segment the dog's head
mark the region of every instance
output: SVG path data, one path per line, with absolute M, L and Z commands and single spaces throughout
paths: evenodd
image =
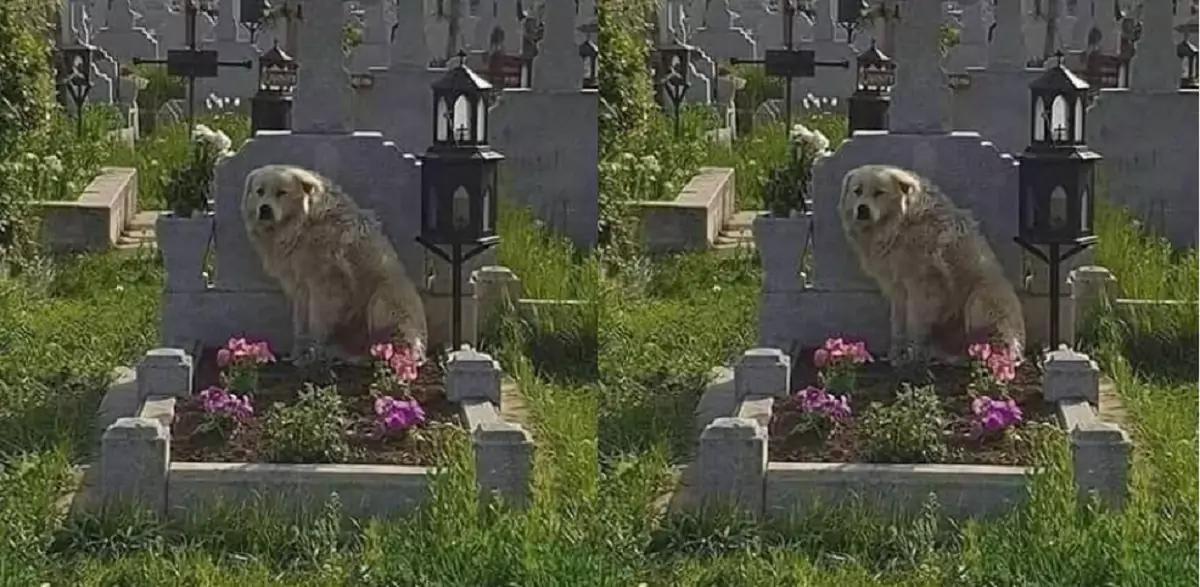
M 897 167 L 881 165 L 866 165 L 851 170 L 844 176 L 840 200 L 840 211 L 844 225 L 849 229 L 863 230 L 901 216 L 905 215 L 911 206 L 920 187 L 920 179 L 913 174 Z
M 269 230 L 307 216 L 317 200 L 324 195 L 324 181 L 313 172 L 298 167 L 282 165 L 268 165 L 254 170 L 247 176 L 243 198 L 243 214 L 248 226 L 261 230 Z

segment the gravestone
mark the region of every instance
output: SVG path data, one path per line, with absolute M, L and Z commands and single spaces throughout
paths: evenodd
M 1200 121 L 1197 108 L 1198 90 L 1180 89 L 1181 65 L 1176 55 L 1170 2 L 1147 2 L 1143 7 L 1144 31 L 1130 66 L 1130 88 L 1102 89 L 1090 110 L 1086 132 L 1089 145 L 1105 157 L 1101 169 L 1108 199 L 1128 208 L 1152 230 L 1166 237 L 1177 247 L 1195 247 L 1197 243 L 1197 195 L 1200 190 L 1196 161 L 1198 156 L 1196 129 Z
M 505 191 L 517 204 L 530 207 L 536 216 L 559 234 L 567 237 L 579 248 L 595 247 L 598 216 L 598 92 L 594 89 L 582 89 L 583 67 L 575 40 L 574 13 L 571 3 L 550 2 L 546 5 L 544 38 L 534 65 L 533 87 L 528 89 L 506 89 L 492 110 L 490 136 L 492 144 L 507 157 L 502 172 Z
M 848 61 L 850 68 L 828 67 L 818 67 L 812 78 L 799 78 L 794 82 L 800 91 L 793 91 L 793 96 L 801 96 L 810 93 L 819 96 L 846 99 L 856 90 L 857 74 L 855 67 L 857 52 L 851 44 L 835 39 L 834 0 L 814 0 L 815 15 L 812 41 L 798 43 L 798 49 L 814 51 L 816 60 L 825 62 Z
M 703 49 L 716 63 L 727 63 L 732 59 L 754 59 L 758 57 L 756 45 L 746 31 L 733 25 L 734 15 L 729 9 L 729 0 L 710 0 L 704 18 L 704 24 L 695 31 L 692 42 Z
M 1026 67 L 1026 58 L 1020 34 L 1021 11 L 1018 2 L 1002 2 L 996 6 L 994 37 L 989 49 L 987 67 L 968 67 L 966 71 L 970 80 L 969 86 L 960 88 L 954 94 L 954 128 L 978 132 L 992 142 L 1003 152 L 1013 154 L 1023 151 L 1029 143 L 1030 114 L 1031 110 L 1029 86 L 1045 70 Z
M 162 55 L 159 44 L 148 31 L 136 24 L 138 16 L 131 7 L 128 0 L 113 0 L 107 14 L 106 25 L 100 28 L 94 35 L 94 44 L 104 48 L 118 64 L 131 64 L 134 58 L 147 59 L 160 59 Z
M 416 283 L 423 284 L 425 252 L 414 240 L 419 230 L 419 165 L 415 158 L 400 151 L 377 132 L 351 132 L 352 91 L 344 65 L 340 42 L 344 13 L 341 2 L 311 2 L 306 4 L 301 24 L 307 61 L 298 73 L 292 131 L 261 131 L 235 154 L 218 165 L 215 181 L 215 283 L 197 291 L 166 291 L 160 331 L 163 344 L 191 350 L 197 344 L 212 346 L 223 344 L 231 335 L 240 334 L 268 340 L 274 348 L 289 349 L 291 344 L 290 308 L 274 279 L 267 276 L 247 237 L 240 211 L 245 178 L 250 171 L 267 164 L 290 164 L 312 169 L 340 185 L 351 198 L 377 218 Z M 447 332 L 436 325 L 446 323 L 445 317 L 427 306 L 431 345 L 439 344 Z M 198 274 L 202 267 L 185 268 Z
M 256 65 L 251 68 L 230 67 L 220 68 L 216 77 L 197 79 L 197 96 L 215 95 L 224 98 L 239 98 L 249 100 L 258 90 L 258 70 L 257 65 L 259 54 L 255 46 L 238 40 L 238 30 L 240 26 L 237 21 L 238 16 L 234 0 L 220 0 L 218 19 L 214 28 L 214 38 L 202 45 L 201 49 L 217 51 L 221 61 L 230 62 L 250 61 Z M 200 20 L 198 15 L 197 39 L 201 38 L 199 26 Z
M 858 131 L 832 155 L 819 160 L 813 171 L 813 274 L 799 276 L 765 276 L 759 316 L 759 346 L 788 350 L 820 346 L 828 336 L 842 336 L 862 340 L 876 353 L 889 347 L 889 305 L 873 281 L 862 273 L 844 235 L 837 207 L 844 174 L 865 164 L 889 164 L 912 170 L 936 183 L 956 204 L 972 212 L 1012 283 L 1021 283 L 1021 255 L 1012 239 L 1017 229 L 1017 163 L 974 132 L 951 132 L 948 121 L 949 89 L 939 62 L 938 33 L 941 9 L 938 0 L 908 0 L 896 41 L 897 79 L 892 96 L 889 131 Z M 797 247 L 802 243 L 780 243 L 770 245 Z

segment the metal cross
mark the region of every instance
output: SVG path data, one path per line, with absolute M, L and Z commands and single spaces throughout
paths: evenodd
M 784 49 L 766 49 L 764 60 L 734 58 L 730 60 L 732 65 L 745 64 L 763 64 L 766 76 L 780 78 L 785 81 L 784 111 L 786 124 L 790 127 L 792 116 L 792 83 L 795 78 L 810 78 L 815 77 L 817 67 L 834 67 L 847 69 L 851 66 L 848 60 L 832 61 L 821 61 L 816 59 L 814 50 L 794 49 L 793 30 L 797 9 L 795 0 L 783 0 L 782 6 Z

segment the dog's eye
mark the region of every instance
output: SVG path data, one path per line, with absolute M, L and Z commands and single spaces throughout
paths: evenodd
M 876 190 L 873 195 L 876 199 L 885 195 L 885 192 L 882 190 Z
M 284 198 L 287 196 L 287 192 L 284 190 L 278 190 L 276 193 L 276 197 L 279 198 Z
M 857 196 L 861 196 L 862 194 L 862 186 L 860 185 L 861 186 L 857 186 L 853 189 L 853 193 Z
M 265 192 L 263 187 L 258 187 L 255 191 L 258 196 L 263 196 Z

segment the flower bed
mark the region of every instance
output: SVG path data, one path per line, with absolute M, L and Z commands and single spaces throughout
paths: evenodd
M 1054 424 L 1055 406 L 1041 398 L 1041 375 L 1028 361 L 1017 368 L 999 352 L 988 356 L 996 370 L 992 373 L 979 358 L 972 366 L 934 366 L 914 376 L 873 360 L 863 347 L 833 339 L 823 349 L 808 349 L 793 366 L 792 388 L 797 390 L 791 397 L 776 399 L 769 427 L 769 453 L 771 461 L 796 462 L 914 462 L 1032 466 L 1037 424 Z M 829 359 L 830 351 L 841 355 Z
M 414 363 L 395 362 L 408 372 L 387 368 L 379 358 L 374 366 L 338 365 L 324 376 L 313 377 L 312 369 L 303 369 L 274 361 L 265 346 L 256 347 L 235 339 L 230 346 L 248 345 L 243 359 L 264 361 L 252 373 L 232 374 L 240 366 L 229 364 L 229 348 L 204 352 L 197 366 L 197 387 L 204 390 L 177 407 L 172 429 L 172 459 L 178 462 L 322 462 L 434 466 L 440 438 L 462 424 L 456 407 L 444 394 L 444 373 L 436 361 L 428 361 L 418 371 Z M 230 386 L 248 390 L 241 394 L 229 391 Z
M 179 348 L 158 348 L 145 353 L 132 380 L 111 387 L 104 401 L 112 420 L 101 437 L 100 457 L 87 503 L 114 505 L 121 502 L 164 515 L 185 514 L 210 503 L 256 504 L 265 499 L 286 508 L 318 508 L 336 495 L 348 516 L 387 516 L 411 511 L 430 498 L 431 474 L 441 470 L 434 448 L 443 432 L 467 436 L 474 454 L 474 476 L 481 500 L 497 494 L 517 508 L 530 502 L 533 449 L 532 436 L 520 425 L 506 420 L 501 409 L 503 377 L 499 364 L 488 355 L 466 348 L 450 353 L 442 368 L 419 369 L 410 355 L 389 345 L 373 348 L 373 372 L 351 368 L 332 370 L 340 387 L 356 381 L 359 395 L 338 393 L 327 368 L 312 360 L 304 368 L 280 368 L 265 343 L 234 339 L 215 353 L 205 353 L 201 361 Z M 196 379 L 216 382 L 194 394 Z M 278 389 L 290 401 L 273 402 L 272 389 Z M 437 461 L 433 466 L 395 463 Z M 322 379 L 318 385 L 304 386 L 303 382 Z M 458 408 L 452 416 L 445 401 Z M 276 369 L 285 376 L 276 384 Z M 297 393 L 293 382 L 307 388 Z M 206 460 L 180 460 L 185 455 Z
M 788 516 L 818 506 L 874 506 L 892 513 L 918 514 L 933 495 L 943 514 L 952 517 L 986 517 L 1006 514 L 1030 495 L 1032 474 L 1045 463 L 1032 458 L 1037 435 L 1055 433 L 1050 420 L 1069 437 L 1075 485 L 1085 501 L 1094 493 L 1110 507 L 1123 507 L 1128 486 L 1132 442 L 1121 428 L 1099 419 L 1100 369 L 1088 356 L 1064 348 L 1046 354 L 1038 372 L 1031 366 L 1016 367 L 1002 348 L 973 346 L 971 368 L 889 369 L 877 367 L 864 346 L 834 339 L 800 359 L 793 386 L 793 362 L 779 349 L 757 348 L 745 352 L 732 371 L 720 370 L 700 401 L 698 415 L 702 428 L 696 461 L 689 467 L 679 505 L 686 509 L 714 505 L 735 507 L 753 515 Z

